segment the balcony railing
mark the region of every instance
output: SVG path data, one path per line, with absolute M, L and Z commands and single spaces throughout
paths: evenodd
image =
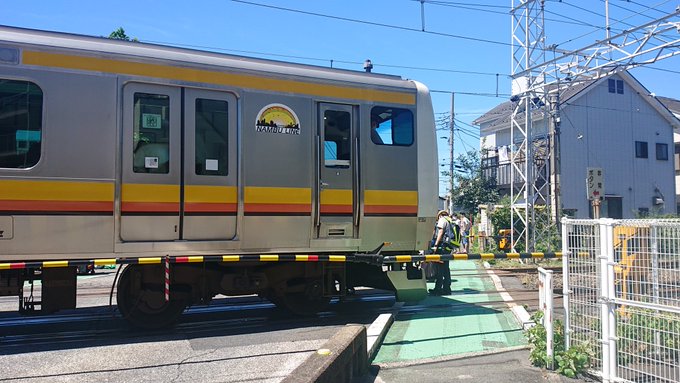
M 487 157 L 482 160 L 482 173 L 486 178 L 495 179 L 496 183 L 498 189 L 503 189 L 510 188 L 511 184 L 512 164 L 508 162 L 501 164 L 498 163 L 498 157 Z M 538 165 L 534 164 L 533 171 L 536 176 L 537 182 L 537 187 L 542 186 L 547 176 L 547 166 L 543 164 Z M 524 182 L 524 181 L 517 170 L 514 175 L 515 184 L 519 184 Z M 519 165 L 521 169 L 524 165 L 523 163 Z

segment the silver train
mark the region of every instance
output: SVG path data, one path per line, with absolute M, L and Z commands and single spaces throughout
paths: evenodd
M 72 260 L 113 260 L 128 264 L 119 275 L 116 300 L 123 315 L 136 326 L 156 327 L 173 323 L 188 305 L 207 302 L 216 295 L 258 294 L 291 311 L 304 314 L 322 309 L 332 296 L 341 296 L 358 285 L 394 289 L 400 268 L 389 271 L 381 265 L 356 262 L 283 262 L 279 260 L 344 260 L 343 256 L 370 255 L 384 242 L 383 254 L 412 254 L 427 247 L 436 214 L 438 177 L 434 115 L 428 90 L 420 83 L 391 76 L 287 63 L 148 44 L 0 26 L 0 295 L 20 297 L 22 311 L 54 311 L 75 306 L 76 272 Z M 24 282 L 42 279 L 42 302 L 32 302 L 24 298 Z M 164 299 L 164 265 L 145 261 L 159 257 L 172 257 L 169 299 Z M 260 261 L 246 257 L 260 255 Z

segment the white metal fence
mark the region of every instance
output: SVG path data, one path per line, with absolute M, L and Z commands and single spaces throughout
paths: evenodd
M 566 346 L 584 345 L 592 351 L 593 370 L 600 373 L 604 382 L 680 382 L 680 220 L 651 219 L 647 220 L 574 220 L 564 219 L 562 228 L 565 323 Z

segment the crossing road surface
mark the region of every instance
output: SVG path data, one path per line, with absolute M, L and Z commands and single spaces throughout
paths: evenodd
M 180 324 L 174 330 L 161 332 L 136 332 L 129 330 L 123 320 L 106 305 L 108 294 L 105 287 L 112 275 L 101 275 L 82 279 L 79 283 L 89 285 L 78 298 L 80 302 L 96 303 L 101 306 L 87 306 L 80 303 L 78 309 L 43 317 L 21 317 L 15 313 L 17 302 L 3 296 L 0 301 L 0 334 L 0 382 L 249 382 L 279 382 L 331 337 L 342 326 L 348 323 L 370 324 L 379 314 L 389 309 L 394 303 L 393 297 L 374 291 L 364 291 L 341 305 L 332 305 L 330 310 L 312 318 L 294 318 L 282 312 L 269 303 L 256 297 L 230 298 L 218 299 L 209 307 L 199 307 L 188 310 L 182 317 Z

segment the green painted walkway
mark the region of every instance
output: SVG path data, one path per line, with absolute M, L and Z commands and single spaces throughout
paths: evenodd
M 521 327 L 507 306 L 499 303 L 489 304 L 484 303 L 503 301 L 498 293 L 486 294 L 480 292 L 496 291 L 490 277 L 475 275 L 462 275 L 476 273 L 485 270 L 472 261 L 451 261 L 450 266 L 452 274 L 452 295 L 439 297 L 431 296 L 415 304 L 405 304 L 397 315 L 382 344 L 373 363 L 387 363 L 444 357 L 450 355 L 491 350 L 522 345 L 526 344 Z M 428 288 L 433 288 L 433 284 L 428 283 Z

